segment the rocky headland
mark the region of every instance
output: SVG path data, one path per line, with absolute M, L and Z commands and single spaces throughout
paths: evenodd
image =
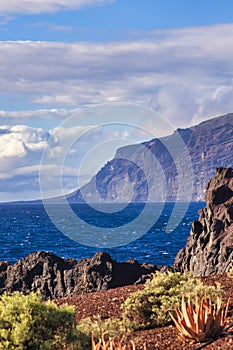
M 216 167 L 231 167 L 233 163 L 233 112 L 226 115 L 208 120 L 192 127 L 183 129 L 179 128 L 171 135 L 160 138 L 155 138 L 141 144 L 135 144 L 119 148 L 114 158 L 106 163 L 91 180 L 91 181 L 81 188 L 67 196 L 67 200 L 71 203 L 87 201 L 97 203 L 100 199 L 105 202 L 127 202 L 131 200 L 135 202 L 154 201 L 174 201 L 178 200 L 183 201 L 187 201 L 187 192 L 191 186 L 190 181 L 190 175 L 192 171 L 193 185 L 192 200 L 197 201 L 204 200 L 206 182 L 214 175 Z M 180 186 L 179 169 L 184 169 L 184 173 L 182 177 L 182 186 Z M 189 167 L 188 156 L 192 170 Z M 187 164 L 184 166 L 185 158 Z M 164 188 L 164 181 L 167 183 Z
M 198 220 L 193 222 L 189 237 L 188 237 L 185 248 L 181 249 L 177 254 L 174 265 L 175 269 L 184 272 L 190 271 L 196 276 L 206 276 L 226 272 L 230 270 L 233 265 L 233 168 L 216 168 L 216 174 L 208 183 L 206 189 L 206 207 L 200 210 Z

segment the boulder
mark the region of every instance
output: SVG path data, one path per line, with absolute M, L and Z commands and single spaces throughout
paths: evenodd
M 186 243 L 186 247 L 180 250 L 177 255 L 174 264 L 174 269 L 183 272 L 191 271 L 196 276 L 206 276 L 226 272 L 233 266 L 233 168 L 217 168 L 215 176 L 208 182 L 206 189 L 206 208 L 199 210 L 199 219 L 193 222 L 189 237 Z
M 25 294 L 32 292 L 40 291 L 45 299 L 49 299 L 65 297 L 86 292 L 91 292 L 103 290 L 136 283 L 141 279 L 149 275 L 157 269 L 155 265 L 145 264 L 140 264 L 135 260 L 131 260 L 124 262 L 117 262 L 111 258 L 109 254 L 101 252 L 96 253 L 92 258 L 81 259 L 77 262 L 74 258 L 65 260 L 51 253 L 42 251 L 33 253 L 11 265 L 7 262 L 0 262 L 0 294 L 6 291 L 11 292 L 16 291 L 20 291 Z

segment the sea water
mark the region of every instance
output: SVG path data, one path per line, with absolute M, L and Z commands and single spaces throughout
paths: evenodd
M 100 227 L 105 227 L 105 231 L 112 230 L 110 235 L 114 235 L 114 227 L 122 227 L 123 234 L 133 237 L 134 231 L 136 239 L 129 243 L 115 247 L 112 248 L 99 246 L 95 247 L 80 243 L 71 239 L 62 233 L 53 223 L 44 208 L 43 204 L 0 204 L 0 261 L 7 260 L 13 263 L 31 253 L 37 251 L 48 251 L 64 258 L 72 258 L 79 259 L 93 256 L 98 251 L 104 251 L 111 254 L 112 257 L 118 261 L 125 261 L 129 259 L 137 259 L 140 263 L 146 262 L 155 264 L 159 266 L 166 265 L 172 265 L 178 251 L 185 246 L 186 240 L 189 234 L 192 222 L 198 218 L 198 210 L 206 205 L 202 202 L 186 204 L 187 211 L 177 218 L 178 226 L 171 230 L 167 230 L 167 224 L 171 216 L 174 207 L 174 203 L 166 203 L 158 216 L 156 221 L 148 230 L 148 218 L 142 216 L 138 221 L 134 221 L 135 217 L 139 216 L 144 207 L 144 203 L 134 203 L 122 210 L 114 210 L 104 211 L 103 207 L 99 210 L 94 210 L 87 205 L 83 204 L 73 204 L 72 209 L 83 221 L 88 223 L 91 228 L 90 236 L 95 234 L 95 228 Z M 157 210 L 158 204 L 152 202 L 147 215 L 152 215 Z M 62 221 L 66 219 L 62 217 L 62 211 L 60 207 L 59 215 Z M 82 235 L 82 225 L 80 225 L 78 234 Z M 139 238 L 136 234 L 140 229 L 142 233 Z M 132 222 L 130 226 L 126 224 Z M 144 226 L 146 232 L 143 232 Z

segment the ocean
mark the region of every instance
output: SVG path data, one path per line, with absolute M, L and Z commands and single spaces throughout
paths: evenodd
M 122 210 L 109 213 L 104 213 L 99 210 L 92 210 L 88 205 L 82 204 L 75 204 L 71 207 L 78 216 L 91 227 L 90 236 L 94 237 L 95 227 L 105 227 L 105 231 L 111 230 L 112 238 L 114 234 L 114 228 L 121 226 L 122 233 L 126 235 L 133 232 L 126 232 L 134 227 L 133 233 L 142 230 L 140 237 L 127 244 L 121 245 L 117 247 L 101 247 L 101 245 L 96 247 L 80 243 L 71 239 L 60 232 L 53 223 L 47 213 L 42 204 L 0 204 L 0 261 L 8 260 L 12 263 L 35 251 L 48 251 L 64 258 L 74 258 L 78 260 L 82 258 L 92 257 L 98 251 L 105 251 L 118 261 L 125 261 L 129 259 L 136 259 L 141 263 L 145 262 L 155 264 L 159 266 L 166 265 L 172 265 L 178 251 L 185 246 L 186 240 L 189 234 L 192 222 L 198 218 L 198 210 L 204 207 L 206 203 L 200 202 L 190 203 L 185 214 L 183 213 L 178 219 L 179 225 L 173 230 L 167 230 L 167 224 L 171 215 L 175 203 L 166 203 L 157 220 L 152 227 L 147 230 L 149 217 L 143 217 L 138 221 L 134 221 L 136 216 L 140 215 L 143 208 L 143 203 L 134 203 Z M 153 215 L 158 205 L 152 203 L 151 208 L 148 215 Z M 82 226 L 80 226 L 77 238 L 82 236 Z M 59 218 L 63 215 L 59 209 Z M 146 232 L 142 232 L 145 226 Z M 132 225 L 127 225 L 130 221 Z

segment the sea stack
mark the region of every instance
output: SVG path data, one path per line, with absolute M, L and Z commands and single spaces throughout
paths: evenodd
M 189 237 L 188 237 L 185 248 L 181 249 L 177 255 L 174 264 L 174 268 L 179 271 L 184 272 L 190 271 L 196 276 L 206 276 L 226 272 L 233 266 L 233 168 L 216 168 L 216 174 L 208 183 L 206 189 L 206 208 L 199 210 L 199 219 L 193 222 Z

